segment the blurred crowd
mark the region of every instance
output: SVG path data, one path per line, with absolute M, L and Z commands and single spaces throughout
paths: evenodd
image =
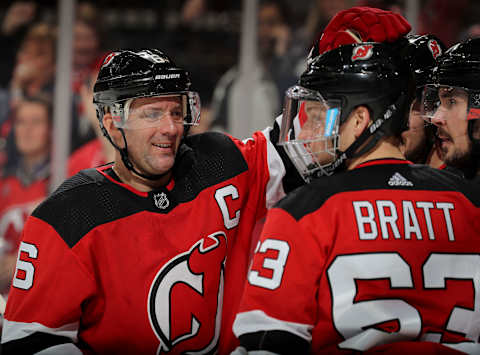
M 68 175 L 73 175 L 81 169 L 98 166 L 112 160 L 113 152 L 107 141 L 101 137 L 92 103 L 92 87 L 100 64 L 106 53 L 117 48 L 156 47 L 171 55 L 179 65 L 190 70 L 194 87 L 200 94 L 202 101 L 201 125 L 191 130 L 191 134 L 213 129 L 229 132 L 232 114 L 231 101 L 232 88 L 239 76 L 238 66 L 242 1 L 196 0 L 136 1 L 134 5 L 127 2 L 99 0 L 95 2 L 77 1 L 75 12 L 71 88 L 72 92 L 71 115 L 64 118 L 71 120 L 70 145 L 71 154 L 68 163 Z M 24 221 L 34 208 L 49 193 L 50 155 L 52 148 L 52 117 L 58 30 L 57 1 L 5 1 L 0 6 L 0 114 L 0 292 L 7 293 L 16 258 L 16 251 Z M 299 75 L 305 68 L 308 51 L 332 16 L 341 10 L 353 6 L 372 6 L 405 14 L 405 1 L 381 0 L 297 0 L 294 7 L 290 1 L 272 0 L 258 0 L 258 52 L 259 92 L 263 97 L 253 111 L 264 113 L 265 117 L 258 117 L 258 121 L 269 123 L 282 111 L 282 103 L 285 90 L 294 84 Z M 448 46 L 466 38 L 480 36 L 480 4 L 472 0 L 418 0 L 420 4 L 417 33 L 433 33 Z

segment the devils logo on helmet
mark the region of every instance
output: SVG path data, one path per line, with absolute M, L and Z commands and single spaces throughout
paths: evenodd
M 432 54 L 435 59 L 441 55 L 442 53 L 442 51 L 437 41 L 435 40 L 429 40 L 428 45 L 428 47 Z
M 351 59 L 352 61 L 359 60 L 366 60 L 370 58 L 372 56 L 373 52 L 373 46 L 371 45 L 360 45 L 362 46 L 358 46 L 353 49 L 353 53 Z

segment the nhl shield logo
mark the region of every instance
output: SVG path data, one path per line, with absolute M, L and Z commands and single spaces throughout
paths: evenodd
M 352 56 L 351 59 L 352 61 L 361 60 L 366 60 L 373 56 L 373 45 L 368 44 L 370 45 L 364 45 L 356 46 L 353 50 Z
M 168 208 L 170 203 L 167 196 L 164 192 L 160 193 L 156 193 L 153 195 L 155 206 L 160 209 L 164 209 Z

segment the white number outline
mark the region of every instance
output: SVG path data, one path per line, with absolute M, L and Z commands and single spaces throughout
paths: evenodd
M 422 326 L 422 319 L 420 313 L 411 305 L 400 299 L 385 299 L 354 302 L 357 292 L 355 279 L 371 280 L 389 278 L 391 288 L 413 288 L 413 279 L 410 267 L 406 261 L 397 253 L 373 253 L 338 255 L 327 268 L 327 275 L 332 297 L 332 319 L 336 330 L 346 340 L 338 344 L 338 348 L 365 351 L 375 346 L 395 341 L 416 339 L 421 332 Z M 474 310 L 469 310 L 455 306 L 450 313 L 445 330 L 462 334 L 476 343 L 444 344 L 453 348 L 460 348 L 465 344 L 477 346 L 480 332 L 480 324 L 475 324 L 474 317 L 480 315 L 480 279 L 475 277 L 477 268 L 480 263 L 480 254 L 470 254 L 430 253 L 422 267 L 423 289 L 446 289 L 446 280 L 471 280 L 474 288 Z M 387 333 L 368 327 L 393 319 L 399 320 L 400 330 L 396 333 Z M 377 315 L 391 314 L 394 306 L 402 310 L 395 317 L 395 312 L 384 319 L 377 319 L 370 323 L 358 325 L 366 320 L 372 319 Z M 441 343 L 441 334 L 431 333 L 425 333 L 421 339 Z M 354 277 L 354 272 L 360 276 Z M 362 277 L 362 273 L 369 277 Z M 356 314 L 363 312 L 362 316 Z M 395 270 L 393 275 L 390 270 Z
M 29 290 L 33 285 L 34 278 L 35 272 L 35 267 L 31 262 L 22 260 L 20 259 L 22 251 L 23 252 L 27 253 L 29 258 L 33 259 L 37 259 L 38 255 L 38 251 L 37 247 L 33 244 L 21 241 L 18 252 L 17 259 L 16 267 L 12 284 L 14 287 L 25 290 Z M 25 278 L 21 279 L 17 277 L 19 269 L 25 272 Z
M 258 271 L 254 270 L 251 270 L 248 275 L 248 280 L 251 285 L 257 286 L 272 290 L 277 289 L 281 283 L 290 248 L 289 244 L 285 241 L 276 239 L 269 238 L 264 240 L 257 249 L 256 253 L 264 253 L 270 250 L 276 250 L 278 253 L 276 258 L 264 258 L 262 268 L 266 269 L 273 270 L 273 274 L 271 278 L 262 276 L 260 276 Z

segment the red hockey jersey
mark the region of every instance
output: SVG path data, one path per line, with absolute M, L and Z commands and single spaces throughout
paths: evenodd
M 83 171 L 65 182 L 51 197 L 35 210 L 25 227 L 11 294 L 7 306 L 2 342 L 4 354 L 31 352 L 49 348 L 68 353 L 80 349 L 85 353 L 146 354 L 214 353 L 228 354 L 238 342 L 233 336 L 232 327 L 248 267 L 251 233 L 257 221 L 266 214 L 267 207 L 284 196 L 282 181 L 286 171 L 281 159 L 270 139 L 275 130 L 265 130 L 242 142 L 217 133 L 209 133 L 188 137 L 178 153 L 173 179 L 168 186 L 147 193 L 141 192 L 119 182 L 110 166 Z
M 234 323 L 234 332 L 248 351 L 265 350 L 280 354 L 324 353 L 335 354 L 370 351 L 374 353 L 405 353 L 405 349 L 412 349 L 412 353 L 445 353 L 459 351 L 479 354 L 480 316 L 480 189 L 451 173 L 392 159 L 368 162 L 353 170 L 317 180 L 296 190 L 270 210 L 256 250 L 239 312 Z

